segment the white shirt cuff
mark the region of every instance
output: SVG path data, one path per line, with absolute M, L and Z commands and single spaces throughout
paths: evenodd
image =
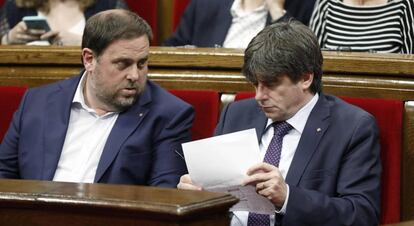
M 289 197 L 290 189 L 289 190 L 289 186 L 290 185 L 286 184 L 287 185 L 287 189 L 286 198 L 284 203 L 281 209 L 279 210 L 275 210 L 276 215 L 277 214 L 281 214 L 284 215 L 286 212 L 287 205 Z

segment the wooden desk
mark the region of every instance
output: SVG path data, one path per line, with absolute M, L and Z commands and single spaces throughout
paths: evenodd
M 176 189 L 167 189 L 152 187 L 116 185 L 64 183 L 41 181 L 9 180 L 0 180 L 0 224 L 6 223 L 10 226 L 17 225 L 46 225 L 79 226 L 86 225 L 91 226 L 120 225 L 124 226 L 135 225 L 229 225 L 228 209 L 237 202 L 236 198 L 228 194 L 191 191 L 180 191 Z
M 414 221 L 406 221 L 402 222 L 393 224 L 381 225 L 384 226 L 412 226 L 414 225 Z

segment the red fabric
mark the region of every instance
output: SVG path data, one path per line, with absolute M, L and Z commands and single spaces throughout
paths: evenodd
M 16 87 L 0 86 L 0 109 L 1 113 L 0 122 L 0 141 L 2 140 L 8 128 L 12 118 L 13 114 L 17 109 L 20 103 L 22 97 L 27 88 L 23 87 Z
M 158 27 L 157 24 L 157 1 L 155 0 L 126 0 L 126 2 L 130 10 L 135 12 L 141 17 L 146 20 L 151 27 L 152 29 L 154 38 L 152 44 L 156 44 L 157 42 Z
M 195 140 L 211 137 L 214 133 L 214 130 L 218 119 L 219 109 L 219 96 L 218 92 L 212 91 L 178 90 L 170 90 L 171 93 L 193 106 L 195 110 L 195 117 L 192 130 L 192 139 Z
M 373 99 L 369 98 L 362 98 L 340 97 L 344 100 L 365 110 L 371 114 L 376 118 L 380 131 L 381 156 L 383 172 L 382 173 L 381 217 L 381 224 L 386 224 L 395 223 L 400 221 L 400 196 L 401 154 L 402 128 L 403 102 L 398 100 Z
M 400 197 L 401 153 L 402 131 L 403 102 L 398 100 L 363 98 L 341 97 L 345 101 L 361 108 L 373 115 L 376 118 L 380 133 L 381 157 L 383 173 L 382 174 L 382 179 L 381 210 L 381 224 L 386 224 L 395 223 L 400 221 Z M 254 92 L 241 92 L 236 95 L 235 101 L 247 98 L 254 97 Z
M 173 3 L 173 31 L 175 31 L 178 24 L 179 24 L 181 17 L 190 1 L 191 0 L 174 0 Z

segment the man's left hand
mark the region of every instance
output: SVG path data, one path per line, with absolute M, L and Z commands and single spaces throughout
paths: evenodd
M 243 181 L 243 185 L 255 185 L 257 193 L 267 198 L 278 208 L 282 208 L 286 198 L 287 192 L 287 186 L 278 168 L 274 166 L 267 163 L 260 163 L 250 168 L 247 172 L 248 177 Z

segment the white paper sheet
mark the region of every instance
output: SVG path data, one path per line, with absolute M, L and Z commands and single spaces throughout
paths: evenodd
M 255 164 L 261 161 L 259 154 L 259 148 L 255 128 L 241 131 L 191 142 L 182 144 L 185 159 L 189 173 L 193 183 L 206 189 L 209 189 L 241 185 L 242 180 L 246 177 L 247 170 Z

